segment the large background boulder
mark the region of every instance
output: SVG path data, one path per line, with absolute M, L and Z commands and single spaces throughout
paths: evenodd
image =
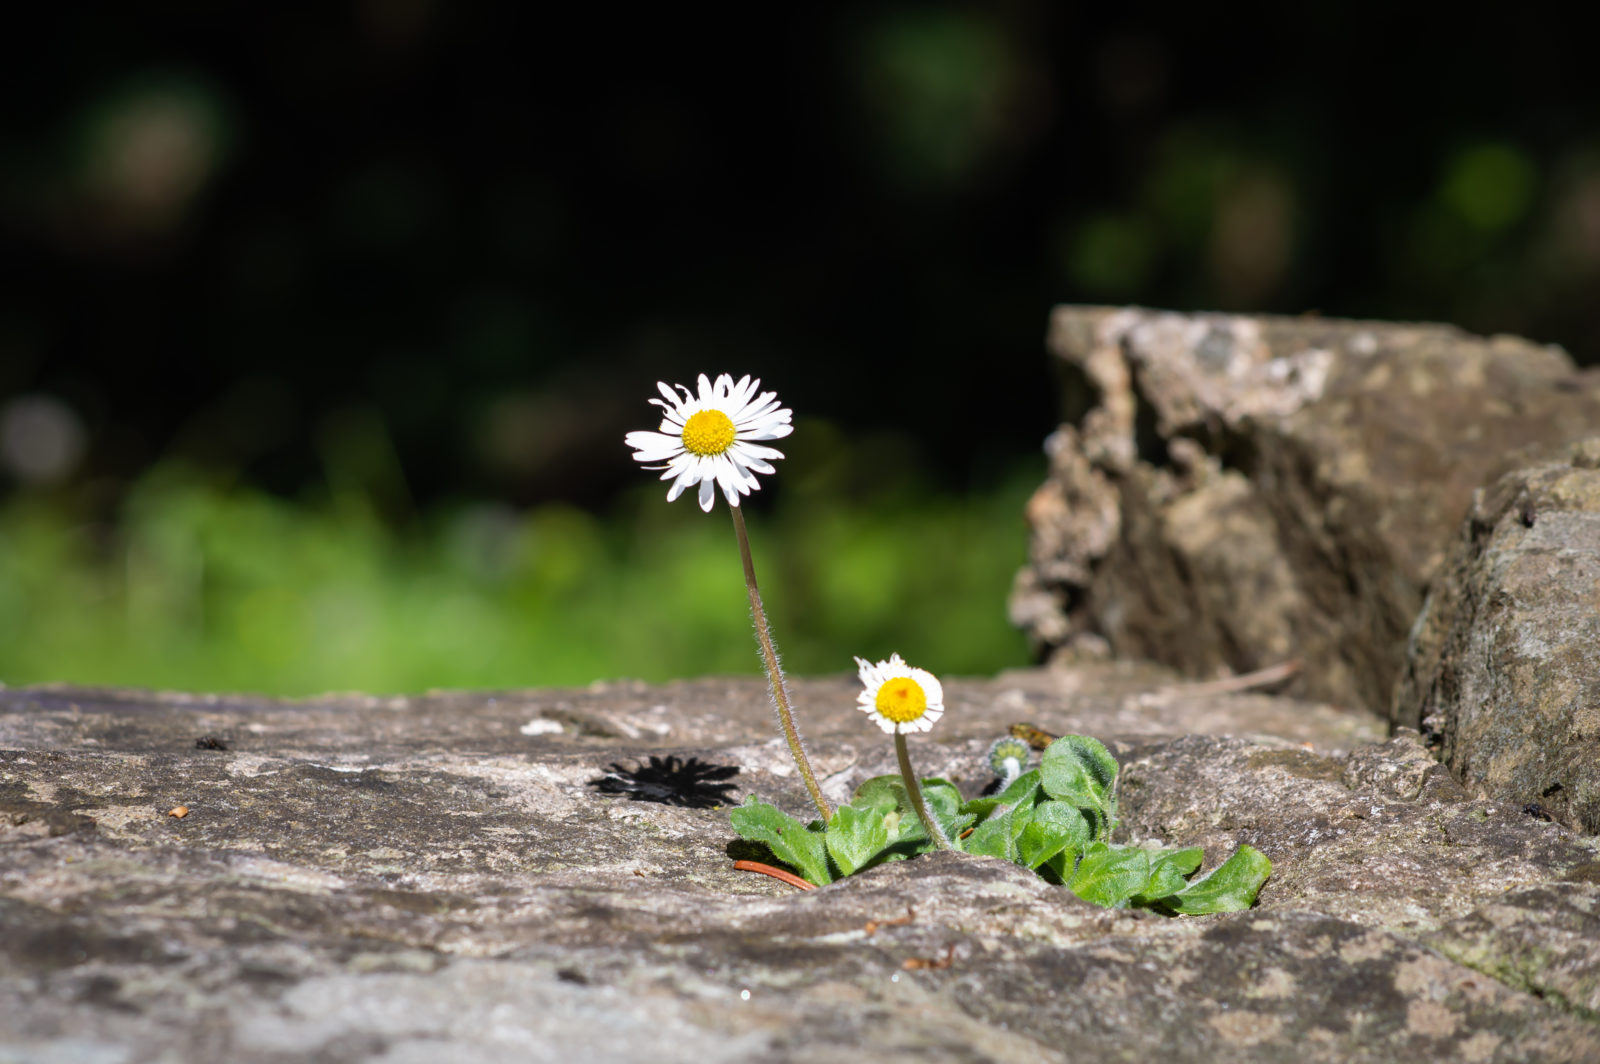
M 1478 496 L 1461 530 L 1453 555 L 1434 585 L 1413 631 L 1406 670 L 1396 690 L 1393 715 L 1398 724 L 1424 729 L 1456 776 L 1480 792 L 1518 803 L 1531 803 L 1589 833 L 1600 832 L 1600 437 L 1576 445 L 1565 459 L 1511 472 Z
M 975 793 L 989 778 L 983 759 L 989 741 L 1014 721 L 1104 736 L 1124 765 L 1120 791 L 1127 839 L 1206 845 L 1208 867 L 1245 842 L 1269 854 L 1275 868 L 1253 912 L 1183 919 L 1096 909 L 1004 862 L 949 853 L 893 864 L 809 893 L 731 867 L 739 849 L 723 810 L 610 797 L 589 782 L 672 756 L 737 769 L 729 802 L 754 792 L 802 815 L 808 802 L 775 732 L 760 678 L 414 698 L 334 698 L 292 702 L 68 689 L 0 690 L 0 1060 L 7 1061 L 642 1061 L 812 1061 L 830 1054 L 889 1061 L 1152 1059 L 1565 1061 L 1600 1057 L 1600 858 L 1593 839 L 1464 791 L 1410 734 L 1383 743 L 1384 720 L 1314 704 L 1180 684 L 1156 667 L 1114 663 L 950 683 L 940 726 L 911 743 L 919 768 Z M 824 788 L 835 801 L 895 764 L 892 746 L 852 705 L 856 684 L 842 679 L 795 683 L 795 698 Z
M 1600 426 L 1600 378 L 1577 371 L 1561 350 L 1511 338 L 1480 339 L 1450 327 L 1061 306 L 1052 317 L 1048 344 L 1063 372 L 1068 421 L 1048 441 L 1052 473 L 1030 502 L 1031 561 L 1019 575 L 1010 608 L 1042 653 L 1078 659 L 1107 654 L 1161 661 L 1191 674 L 1253 670 L 1296 657 L 1303 662 L 1293 693 L 1386 712 L 1402 665 L 1407 634 L 1477 487 Z

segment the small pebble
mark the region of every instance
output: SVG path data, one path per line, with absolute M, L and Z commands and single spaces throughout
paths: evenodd
M 176 818 L 182 818 L 188 816 L 189 810 L 186 805 L 179 805 L 169 810 L 167 815 Z

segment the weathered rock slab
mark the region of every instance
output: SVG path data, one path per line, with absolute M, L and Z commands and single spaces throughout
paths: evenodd
M 1304 663 L 1290 693 L 1385 713 L 1402 666 L 1407 634 L 1476 490 L 1535 456 L 1548 456 L 1600 426 L 1600 378 L 1577 371 L 1562 351 L 1512 338 L 1482 339 L 1445 326 L 1158 312 L 1131 308 L 1059 307 L 1051 319 L 1049 346 L 1063 372 L 1069 420 L 1050 439 L 1051 476 L 1029 503 L 1030 564 L 1019 574 L 1010 609 L 1041 651 L 1074 660 L 1106 655 L 1160 661 L 1195 676 L 1256 670 L 1295 657 Z
M 1578 443 L 1562 460 L 1538 464 L 1508 474 L 1479 494 L 1460 530 L 1454 553 L 1433 587 L 1411 633 L 1406 670 L 1394 696 L 1393 719 L 1433 737 L 1446 764 L 1471 789 L 1514 803 L 1529 803 L 1583 831 L 1600 833 L 1600 437 Z
M 1115 664 L 948 682 L 946 717 L 913 746 L 919 769 L 980 790 L 987 742 L 1013 721 L 1104 737 L 1123 764 L 1123 830 L 1132 841 L 1204 843 L 1209 867 L 1245 841 L 1267 852 L 1276 868 L 1252 912 L 1196 919 L 1097 909 L 1007 863 L 955 854 L 918 857 L 807 893 L 733 868 L 727 812 L 605 797 L 589 784 L 614 764 L 671 756 L 739 767 L 733 799 L 755 792 L 801 815 L 807 800 L 776 737 L 760 679 L 388 699 L 349 697 L 290 702 L 66 689 L 0 690 L 0 1061 L 675 1061 L 812 1060 L 831 1051 L 886 1061 L 1125 1059 L 1214 1060 L 1581 1060 L 1600 1054 L 1595 1007 L 1597 840 L 1465 792 L 1410 734 L 1380 742 L 1385 722 L 1305 702 L 1183 684 L 1154 667 Z M 835 799 L 895 763 L 891 745 L 854 710 L 852 681 L 796 682 L 795 695 L 825 790 Z

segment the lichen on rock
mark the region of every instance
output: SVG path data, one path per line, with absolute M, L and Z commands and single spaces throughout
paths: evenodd
M 1520 463 L 1518 455 L 1550 454 L 1600 425 L 1600 388 L 1557 349 L 1510 338 L 1481 339 L 1446 326 L 1162 312 L 1130 308 L 1059 307 L 1052 318 L 1048 347 L 1064 373 L 1064 410 L 1087 410 L 1057 430 L 1049 443 L 1050 476 L 1029 503 L 1030 562 L 1018 575 L 1010 610 L 1042 654 L 1066 660 L 1113 656 L 1157 660 L 1196 676 L 1267 668 L 1292 654 L 1304 664 L 1290 690 L 1308 697 L 1385 712 L 1402 665 L 1406 636 L 1476 489 Z
M 1576 444 L 1559 460 L 1535 464 L 1503 476 L 1477 495 L 1450 557 L 1413 626 L 1405 672 L 1396 690 L 1392 714 L 1398 724 L 1422 729 L 1437 743 L 1439 756 L 1467 786 L 1512 803 L 1531 805 L 1588 833 L 1600 832 L 1600 437 Z

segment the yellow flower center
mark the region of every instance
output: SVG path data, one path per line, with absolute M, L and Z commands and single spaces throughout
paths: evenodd
M 736 432 L 734 424 L 729 416 L 720 410 L 706 409 L 689 416 L 682 432 L 682 438 L 685 449 L 691 453 L 701 456 L 712 456 L 722 454 L 735 442 Z
M 922 717 L 927 708 L 926 695 L 921 686 L 912 679 L 905 677 L 889 679 L 882 684 L 875 700 L 876 709 L 884 717 L 898 724 L 907 723 Z

